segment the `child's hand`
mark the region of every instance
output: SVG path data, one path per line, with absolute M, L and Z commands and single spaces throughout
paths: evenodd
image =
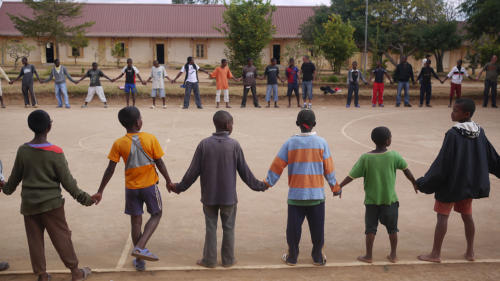
M 170 194 L 172 191 L 176 192 L 175 185 L 174 183 L 170 182 L 168 182 L 166 186 L 167 189 Z
M 1 181 L 0 182 L 0 192 L 1 190 L 5 185 L 5 182 L 3 180 Z
M 418 186 L 416 182 L 414 182 L 413 185 L 414 189 L 416 194 L 418 194 Z
M 333 195 L 334 197 L 339 196 L 339 199 L 343 198 L 342 197 L 342 189 L 341 189 L 337 192 L 333 192 Z
M 99 193 L 99 192 L 91 196 L 91 199 L 94 201 L 95 205 L 98 205 L 102 199 L 102 193 Z

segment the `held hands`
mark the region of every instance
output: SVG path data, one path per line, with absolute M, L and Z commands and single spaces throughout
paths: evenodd
M 15 81 L 10 81 L 9 83 L 11 86 L 14 82 Z
M 99 192 L 91 196 L 91 198 L 94 202 L 95 205 L 98 205 L 102 199 L 102 193 L 99 193 Z
M 176 191 L 176 187 L 174 183 L 170 182 L 167 182 L 166 187 L 168 192 L 171 193 L 173 191 L 174 193 L 178 193 Z
M 413 182 L 413 186 L 416 194 L 418 194 L 418 186 L 416 182 Z
M 339 199 L 343 198 L 342 197 L 342 188 L 337 192 L 333 192 L 333 195 L 334 197 L 339 196 Z

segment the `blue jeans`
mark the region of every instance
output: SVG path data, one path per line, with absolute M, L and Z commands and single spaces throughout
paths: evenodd
M 274 84 L 270 85 L 268 83 L 267 87 L 266 92 L 266 101 L 269 102 L 270 102 L 271 96 L 271 92 L 273 92 L 274 103 L 278 101 L 278 84 Z
M 58 103 L 58 107 L 62 107 L 62 98 L 64 98 L 64 103 L 67 108 L 69 108 L 70 107 L 69 102 L 67 88 L 66 83 L 57 84 L 56 82 L 55 87 L 55 95 Z
M 303 81 L 302 84 L 303 96 L 303 100 L 305 101 L 307 97 L 310 100 L 312 100 L 313 96 L 312 89 L 313 91 L 313 82 L 311 81 Z
M 185 108 L 189 107 L 190 98 L 191 92 L 192 91 L 194 92 L 195 100 L 197 107 L 201 107 L 202 106 L 200 96 L 199 88 L 198 83 L 186 82 L 185 85 L 185 89 L 184 106 Z
M 405 104 L 409 104 L 409 81 L 404 82 L 400 81 L 399 80 L 398 84 L 396 102 L 396 104 L 399 105 L 401 104 L 401 94 L 403 87 L 405 92 L 404 97 L 404 102 Z

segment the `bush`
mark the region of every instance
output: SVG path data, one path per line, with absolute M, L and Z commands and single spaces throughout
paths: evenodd
M 321 77 L 321 80 L 324 82 L 338 83 L 339 82 L 339 78 L 335 75 L 331 75 L 327 76 Z

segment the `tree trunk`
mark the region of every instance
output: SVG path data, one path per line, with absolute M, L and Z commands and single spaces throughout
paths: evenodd
M 54 39 L 54 44 L 56 59 L 59 59 L 60 58 L 59 51 L 59 44 L 57 40 L 58 39 Z
M 397 66 L 397 62 L 393 59 L 387 51 L 384 51 L 383 53 L 385 56 L 393 66 Z
M 444 71 L 443 66 L 443 54 L 444 52 L 440 50 L 436 50 L 435 49 L 434 54 L 436 61 L 436 71 L 439 73 Z

